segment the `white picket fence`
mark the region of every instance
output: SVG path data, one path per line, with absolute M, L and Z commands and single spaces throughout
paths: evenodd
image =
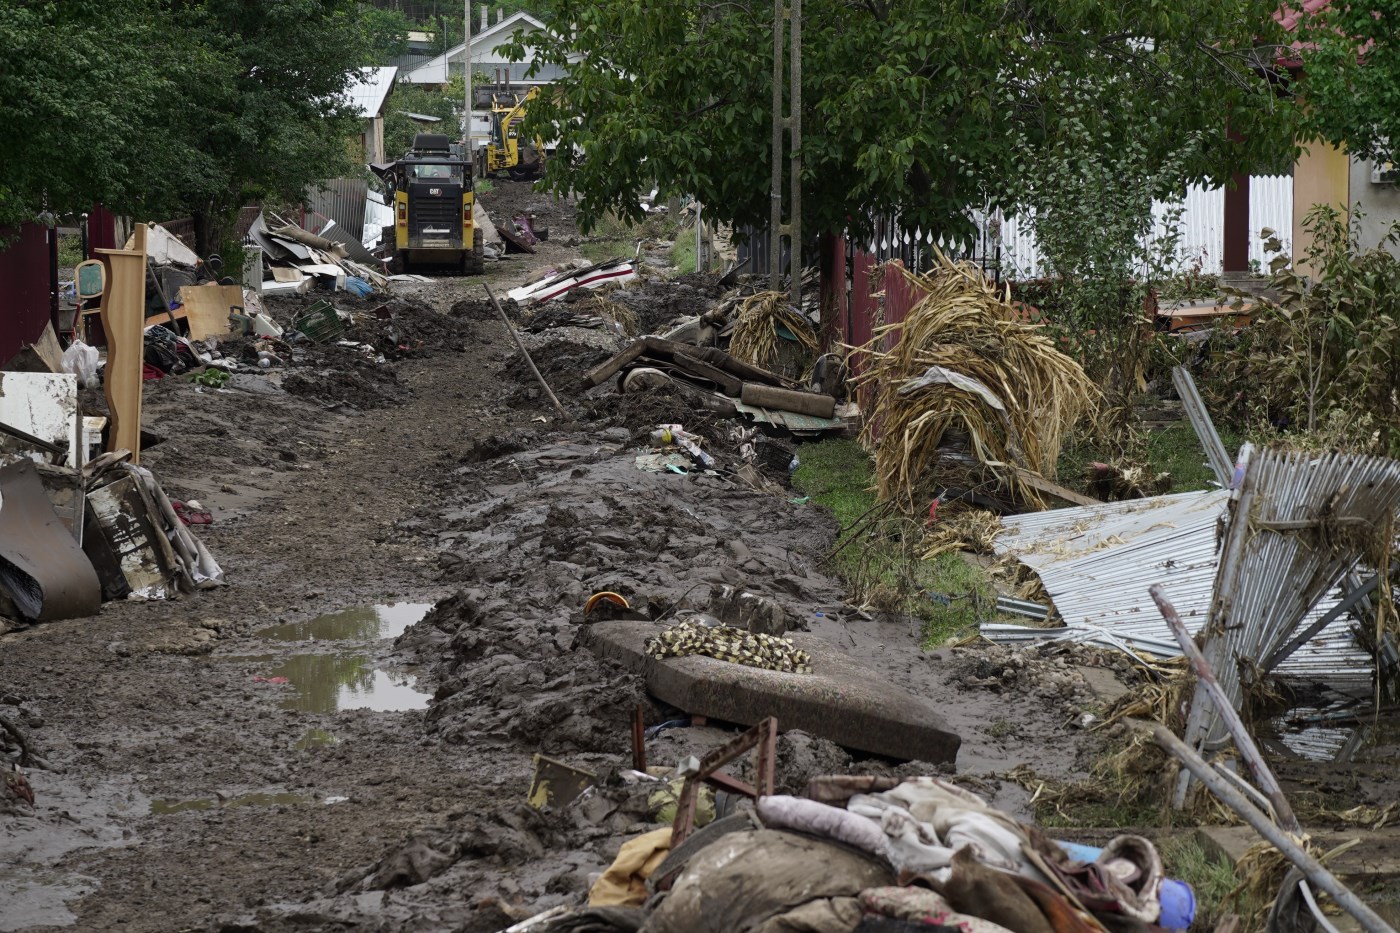
M 1220 273 L 1222 269 L 1224 190 L 1191 187 L 1180 204 L 1184 207 L 1180 220 L 1182 236 L 1177 253 L 1177 268 L 1182 271 L 1198 267 L 1202 273 Z M 1275 253 L 1266 253 L 1260 231 L 1267 227 L 1279 232 L 1284 254 L 1288 252 L 1292 226 L 1293 196 L 1291 176 L 1252 176 L 1250 186 L 1250 227 L 1249 258 L 1265 272 Z M 1042 259 L 1028 218 L 1024 216 L 999 217 L 997 212 L 987 219 L 1000 221 L 1002 276 L 1008 278 L 1035 278 L 1044 272 Z M 1157 219 L 1155 235 L 1161 236 L 1172 204 L 1156 202 L 1153 209 Z M 995 248 L 996 224 L 988 224 L 983 249 Z

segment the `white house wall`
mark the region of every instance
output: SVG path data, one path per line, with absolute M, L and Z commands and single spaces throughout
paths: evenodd
M 1181 204 L 1185 208 L 1180 218 L 1182 233 L 1175 264 L 1178 271 L 1187 271 L 1198 266 L 1202 272 L 1218 274 L 1222 271 L 1224 192 L 1223 188 L 1209 189 L 1192 186 Z M 1250 231 L 1249 254 L 1251 263 L 1264 270 L 1275 254 L 1265 252 L 1260 230 L 1268 228 L 1282 233 L 1284 255 L 1288 255 L 1293 205 L 1292 176 L 1252 176 L 1250 187 Z M 1004 273 L 1007 277 L 1037 277 L 1047 272 L 1027 216 L 1003 217 L 1001 227 Z M 1162 235 L 1171 206 L 1159 201 L 1153 205 L 1156 218 L 1156 235 Z M 1400 219 L 1400 197 L 1397 197 L 1394 216 Z

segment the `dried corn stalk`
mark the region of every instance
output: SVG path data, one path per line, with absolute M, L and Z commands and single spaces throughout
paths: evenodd
M 911 510 L 925 510 L 933 489 L 948 482 L 950 466 L 971 487 L 994 484 L 1007 488 L 1019 501 L 1043 508 L 1042 494 L 1019 481 L 1012 466 L 1019 466 L 1052 478 L 1061 446 L 1070 428 L 1097 405 L 1100 393 L 1076 362 L 1055 348 L 1039 327 L 1023 320 L 1008 298 L 969 263 L 955 263 L 938 251 L 933 272 L 918 275 L 894 266 L 928 294 L 899 323 L 878 327 L 871 342 L 855 351 L 866 358 L 865 372 L 856 380 L 874 393 L 862 440 L 874 454 L 878 495 Z M 899 341 L 888 353 L 882 350 L 891 334 L 898 334 Z M 961 460 L 948 455 L 953 448 L 964 453 Z M 965 455 L 976 458 L 971 470 Z
M 737 322 L 731 336 L 729 351 L 733 356 L 770 371 L 793 378 L 803 378 L 809 373 L 819 349 L 819 341 L 810 323 L 788 303 L 788 294 L 770 291 L 754 294 L 740 303 Z M 790 333 L 795 340 L 789 339 L 780 332 L 780 328 Z

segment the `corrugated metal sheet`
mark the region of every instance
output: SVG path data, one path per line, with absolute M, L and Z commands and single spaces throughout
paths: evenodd
M 393 88 L 399 68 L 393 66 L 368 68 L 364 69 L 361 77 L 347 88 L 344 95 L 346 102 L 355 108 L 360 116 L 367 119 L 381 115 L 386 101 Z
M 1156 656 L 1177 656 L 1181 651 L 1148 594 L 1148 586 L 1160 584 L 1193 634 L 1204 628 L 1210 610 L 1218 564 L 1217 529 L 1231 494 L 1227 490 L 1197 492 L 1027 514 L 1007 520 L 1007 529 L 995 542 L 997 555 L 1009 555 L 1036 571 L 1069 630 L 1016 630 L 1009 626 L 985 627 L 985 635 L 1001 642 L 1050 637 L 1116 642 Z M 1373 666 L 1369 654 L 1357 645 L 1345 615 L 1328 626 L 1277 670 L 1281 677 L 1329 682 L 1369 680 Z M 1335 590 L 1308 617 L 1318 618 L 1341 597 Z
M 1242 477 L 1232 493 L 1230 528 L 1222 544 L 1207 636 L 1202 650 L 1227 698 L 1238 708 L 1245 693 L 1244 663 L 1258 664 L 1292 641 L 1319 612 L 1315 604 L 1332 592 L 1363 555 L 1364 547 L 1378 534 L 1390 534 L 1390 518 L 1400 506 L 1400 462 L 1386 458 L 1334 453 L 1320 455 L 1299 451 L 1265 450 L 1255 453 L 1248 444 L 1241 453 Z M 1349 664 L 1347 641 L 1331 634 L 1340 622 L 1347 632 L 1351 626 L 1343 617 L 1298 651 L 1292 659 L 1315 671 L 1334 663 L 1340 670 L 1370 669 L 1370 656 Z M 1222 740 L 1226 732 L 1204 690 L 1198 686 L 1184 740 L 1197 743 Z
M 323 219 L 318 220 L 316 216 L 332 220 L 357 241 L 363 242 L 368 184 L 364 178 L 338 178 L 321 182 L 320 186 L 308 190 L 306 198 L 307 216 L 305 227 L 312 232 L 320 232 L 325 225 Z

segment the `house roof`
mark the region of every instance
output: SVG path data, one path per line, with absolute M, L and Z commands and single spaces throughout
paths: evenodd
M 493 51 L 496 42 L 513 32 L 518 26 L 527 26 L 537 30 L 547 30 L 543 22 L 525 11 L 517 11 L 485 30 L 477 33 L 471 37 L 472 50 L 471 55 L 473 61 L 480 60 L 485 52 Z M 440 83 L 446 63 L 462 57 L 466 48 L 465 41 L 419 64 L 405 74 L 405 80 L 414 83 Z
M 1276 12 L 1275 18 L 1286 30 L 1291 31 L 1295 30 L 1305 15 L 1315 13 L 1325 8 L 1330 4 L 1330 0 L 1305 0 L 1297 7 L 1284 5 Z
M 406 111 L 397 111 L 417 122 L 434 123 L 441 122 L 443 118 L 436 116 Z
M 393 89 L 398 70 L 396 66 L 363 69 L 360 78 L 346 89 L 344 99 L 364 118 L 372 118 L 382 115 L 386 100 Z

